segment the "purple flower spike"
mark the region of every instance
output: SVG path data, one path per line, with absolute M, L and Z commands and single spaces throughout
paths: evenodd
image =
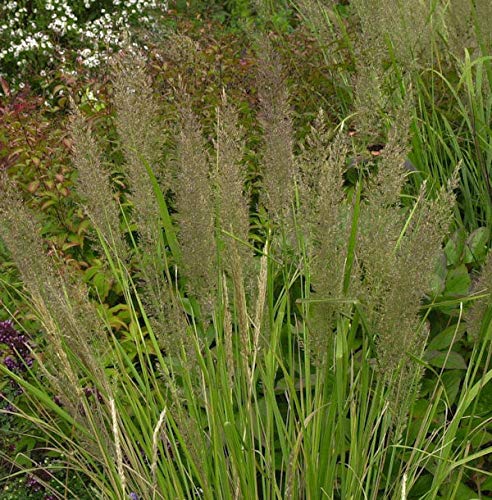
M 37 477 L 33 475 L 29 474 L 26 480 L 26 486 L 34 492 L 39 492 L 44 490 L 44 488 L 40 482 L 39 482 Z
M 0 322 L 0 343 L 5 344 L 12 348 L 12 343 L 16 341 L 20 334 L 13 328 L 13 322 L 9 320 L 7 321 Z
M 11 357 L 13 356 L 7 356 L 4 360 L 4 365 L 11 371 L 15 371 L 18 367 L 18 363 Z
M 15 407 L 10 403 L 8 403 L 4 409 L 4 410 L 8 412 L 13 413 L 15 412 Z
M 31 347 L 27 336 L 15 330 L 12 321 L 11 320 L 0 322 L 0 344 L 5 345 L 7 349 L 3 349 L 6 355 L 3 361 L 5 366 L 12 371 L 20 372 L 26 370 L 26 366 L 29 367 L 33 366 L 34 359 L 31 354 Z
M 137 494 L 138 493 L 133 492 L 132 491 L 129 495 L 130 500 L 139 500 L 139 498 Z

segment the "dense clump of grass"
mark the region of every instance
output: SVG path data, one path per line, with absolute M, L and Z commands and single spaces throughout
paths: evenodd
M 461 161 L 462 196 L 457 201 L 463 225 L 470 230 L 491 225 L 490 122 L 491 87 L 490 28 L 484 22 L 491 8 L 487 0 L 472 2 L 458 0 L 449 2 L 401 2 L 356 0 L 349 9 L 342 10 L 333 3 L 325 3 L 314 0 L 304 0 L 297 5 L 300 13 L 317 36 L 328 68 L 336 67 L 338 71 L 332 71 L 332 78 L 338 82 L 339 96 L 344 102 L 341 109 L 354 111 L 353 126 L 369 143 L 379 142 L 394 120 L 394 110 L 407 92 L 416 98 L 408 111 L 412 119 L 412 150 L 410 155 L 419 173 L 413 177 L 416 184 L 427 181 L 430 189 L 437 188 L 453 176 L 455 165 Z M 346 63 L 341 62 L 342 56 L 332 54 L 333 47 L 338 47 Z
M 264 166 L 263 171 L 264 199 L 263 203 L 272 219 L 284 222 L 290 210 L 292 195 L 294 174 L 293 149 L 293 128 L 287 91 L 283 82 L 285 78 L 279 59 L 268 38 L 260 43 L 258 49 L 260 57 L 257 81 L 260 110 L 259 115 L 264 137 L 264 147 L 262 161 Z
M 225 101 L 217 113 L 216 140 L 207 142 L 184 89 L 178 90 L 179 114 L 173 162 L 167 175 L 160 175 L 160 133 L 153 96 L 140 59 L 122 59 L 115 70 L 116 125 L 124 158 L 122 168 L 129 185 L 130 212 L 113 204 L 111 179 L 103 169 L 100 149 L 77 111 L 73 115 L 74 164 L 79 170 L 78 188 L 97 235 L 100 255 L 118 286 L 130 317 L 129 337 L 123 338 L 97 312 L 87 292 L 74 275 L 66 275 L 47 257 L 37 225 L 7 180 L 2 187 L 0 232 L 17 266 L 51 348 L 45 357 L 36 357 L 40 372 L 28 379 L 9 373 L 30 398 L 28 408 L 14 408 L 11 413 L 36 425 L 64 461 L 86 479 L 88 498 L 143 498 L 406 498 L 427 467 L 436 472 L 425 498 L 452 497 L 460 482 L 452 474 L 488 450 L 470 456 L 465 440 L 456 444 L 457 431 L 492 375 L 486 356 L 490 343 L 490 303 L 477 301 L 473 314 L 477 340 L 455 414 L 443 415 L 438 410 L 447 400 L 441 379 L 422 412 L 416 412 L 428 332 L 426 321 L 429 307 L 422 307 L 453 213 L 455 179 L 430 198 L 424 187 L 403 204 L 402 193 L 406 185 L 409 117 L 405 99 L 391 104 L 391 128 L 383 127 L 385 146 L 375 161 L 358 168 L 349 162 L 355 151 L 343 123 L 333 131 L 320 113 L 305 144 L 294 147 L 288 92 L 275 50 L 266 43 L 258 74 L 261 127 L 264 135 L 260 152 L 262 229 L 256 233 L 249 230 L 249 198 L 244 186 L 244 142 L 233 105 Z M 349 168 L 357 168 L 355 186 L 345 182 Z M 490 287 L 490 262 L 478 287 Z

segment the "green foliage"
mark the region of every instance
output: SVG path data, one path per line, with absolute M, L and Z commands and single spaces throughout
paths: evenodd
M 274 28 L 275 30 L 287 32 L 292 30 L 293 17 L 291 8 L 288 0 L 214 0 L 205 3 L 198 0 L 174 0 L 171 6 L 181 13 L 185 13 L 190 17 L 214 19 L 233 31 L 242 30 L 249 31 L 255 27 L 266 26 Z

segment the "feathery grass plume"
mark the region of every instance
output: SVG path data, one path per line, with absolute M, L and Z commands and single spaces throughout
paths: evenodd
M 396 118 L 395 125 L 389 134 L 388 140 L 378 162 L 377 171 L 370 179 L 366 190 L 364 202 L 361 211 L 358 235 L 358 254 L 363 267 L 364 280 L 362 286 L 362 300 L 368 305 L 368 313 L 370 317 L 378 309 L 381 297 L 385 290 L 387 278 L 396 271 L 396 256 L 392 250 L 396 245 L 405 219 L 400 204 L 400 194 L 405 181 L 406 172 L 404 164 L 407 148 L 409 118 L 405 108 L 401 108 Z
M 396 268 L 386 279 L 386 290 L 381 298 L 382 302 L 376 314 L 375 329 L 378 335 L 377 342 L 377 359 L 380 370 L 391 389 L 391 407 L 396 417 L 395 421 L 400 425 L 404 424 L 408 405 L 416 391 L 422 374 L 421 367 L 414 359 L 422 356 L 428 334 L 427 325 L 423 325 L 419 313 L 421 302 L 429 288 L 437 260 L 442 253 L 442 244 L 451 223 L 455 199 L 453 191 L 456 185 L 456 176 L 447 185 L 443 186 L 436 199 L 430 200 L 425 198 L 425 186 L 423 186 L 401 237 L 394 250 Z
M 404 2 L 388 0 L 371 1 L 367 0 L 354 0 L 351 4 L 360 26 L 360 35 L 356 40 L 354 48 L 356 64 L 356 72 L 354 78 L 354 96 L 356 129 L 370 139 L 380 139 L 381 132 L 385 132 L 385 123 L 395 107 L 395 103 L 402 85 L 412 72 L 422 66 L 427 67 L 431 65 L 434 41 L 444 29 L 443 14 L 437 5 L 431 7 L 428 3 L 414 0 Z
M 305 230 L 305 237 L 308 243 L 308 252 L 312 253 L 315 247 L 320 245 L 322 238 L 323 216 L 328 216 L 330 220 L 327 225 L 331 226 L 333 221 L 337 219 L 337 209 L 344 199 L 343 186 L 343 174 L 346 168 L 347 144 L 340 132 L 333 141 L 334 133 L 329 129 L 324 111 L 320 110 L 313 124 L 304 144 L 301 145 L 301 152 L 296 159 L 296 164 L 298 172 L 298 184 L 300 203 L 299 218 Z
M 374 326 L 374 332 L 380 335 L 379 327 L 384 327 L 384 323 L 381 319 L 382 309 L 388 309 L 388 314 L 395 315 L 403 314 L 401 324 L 404 325 L 405 311 L 408 306 L 397 300 L 394 310 L 384 306 L 392 285 L 397 285 L 398 279 L 397 255 L 395 250 L 404 223 L 405 217 L 401 207 L 400 196 L 405 180 L 404 160 L 406 155 L 408 136 L 408 120 L 403 109 L 399 116 L 400 121 L 395 121 L 395 126 L 390 132 L 387 143 L 381 154 L 377 167 L 377 172 L 369 180 L 360 214 L 357 248 L 357 254 L 362 268 L 363 280 L 361 284 L 360 299 L 365 306 L 368 323 Z M 403 352 L 396 345 L 401 336 L 395 334 L 390 326 L 386 347 L 390 341 L 392 348 L 387 350 L 393 357 L 393 361 L 386 371 L 391 374 L 391 368 L 398 364 Z
M 464 48 L 471 49 L 476 48 L 476 44 L 475 35 L 473 27 L 473 4 L 468 0 L 450 0 L 444 13 L 445 25 L 446 29 L 445 31 L 448 47 L 453 55 L 461 59 L 464 55 Z
M 0 178 L 0 213 L 2 222 L 0 226 L 0 235 L 10 252 L 21 275 L 25 288 L 31 291 L 32 296 L 45 297 L 55 274 L 51 261 L 46 254 L 42 240 L 39 235 L 39 225 L 35 216 L 23 203 L 20 196 L 15 187 L 7 177 L 4 172 Z
M 338 42 L 342 39 L 343 35 L 334 10 L 338 3 L 334 0 L 323 1 L 319 0 L 298 0 L 295 5 L 296 8 L 307 23 L 309 27 L 316 35 L 317 39 L 321 46 L 326 63 L 330 66 L 337 66 L 347 54 L 339 53 L 335 50 L 330 50 L 330 59 L 328 60 L 327 56 L 329 47 L 333 47 Z
M 335 2 L 332 0 L 322 3 L 318 0 L 300 0 L 296 3 L 296 7 L 304 19 L 308 22 L 310 27 L 319 37 L 325 44 L 331 37 L 332 33 L 329 24 L 326 22 L 329 17 L 329 9 L 335 6 Z
M 114 258 L 125 260 L 128 254 L 128 250 L 121 231 L 120 232 L 119 210 L 113 196 L 109 174 L 104 170 L 101 159 L 103 154 L 92 133 L 91 127 L 86 122 L 78 109 L 73 106 L 70 124 L 70 131 L 73 143 L 72 154 L 72 162 L 78 173 L 77 184 L 77 190 L 83 200 L 84 208 L 92 223 L 97 229 L 107 245 L 113 252 Z M 101 250 L 102 255 L 105 251 Z
M 187 366 L 191 368 L 194 364 L 195 352 L 193 342 L 187 331 L 188 322 L 174 290 L 172 289 L 172 285 L 164 275 L 162 268 L 156 265 L 154 256 L 148 259 L 143 255 L 140 262 L 142 279 L 140 281 L 141 289 L 140 294 L 150 326 L 156 336 L 161 348 L 169 357 L 180 357 L 183 348 L 186 353 Z
M 225 354 L 226 366 L 229 384 L 229 388 L 232 389 L 234 382 L 235 367 L 233 345 L 233 330 L 232 317 L 229 308 L 229 295 L 226 276 L 223 273 L 222 285 L 223 294 L 224 314 L 222 332 L 223 330 L 223 338 Z
M 153 253 L 159 241 L 160 227 L 160 216 L 157 202 L 149 176 L 146 168 L 151 168 L 157 175 L 161 157 L 162 131 L 159 125 L 158 104 L 154 96 L 149 77 L 146 72 L 145 60 L 139 53 L 128 49 L 126 53 L 115 59 L 113 75 L 114 97 L 114 103 L 116 110 L 116 127 L 121 145 L 125 156 L 124 171 L 128 179 L 134 211 L 133 216 L 137 225 L 142 244 L 147 252 Z M 169 179 L 164 179 L 163 190 L 167 190 Z
M 364 136 L 371 139 L 378 139 L 381 133 L 382 120 L 387 108 L 387 96 L 384 89 L 386 75 L 381 63 L 387 59 L 387 45 L 378 27 L 381 19 L 384 2 L 378 1 L 368 8 L 366 0 L 356 0 L 352 3 L 355 23 L 359 25 L 359 33 L 354 45 L 355 73 L 352 78 L 354 117 L 354 124 L 357 131 Z
M 192 350 L 186 341 L 186 323 L 172 292 L 172 285 L 165 277 L 166 272 L 164 260 L 159 257 L 159 251 L 163 251 L 161 235 L 161 219 L 157 199 L 147 169 L 150 168 L 160 179 L 161 188 L 165 194 L 170 185 L 170 175 L 160 168 L 162 138 L 162 131 L 159 124 L 159 105 L 154 95 L 149 77 L 146 72 L 145 61 L 142 55 L 129 47 L 127 52 L 115 60 L 113 76 L 114 90 L 114 102 L 116 109 L 116 126 L 125 157 L 124 170 L 129 182 L 131 200 L 134 206 L 133 217 L 137 224 L 139 236 L 137 258 L 141 289 L 140 293 L 151 325 L 158 338 L 161 345 L 168 355 L 178 354 L 183 344 L 191 356 Z
M 212 301 L 217 285 L 216 260 L 216 247 L 214 217 L 214 202 L 210 176 L 210 160 L 198 119 L 192 111 L 190 100 L 182 89 L 179 111 L 179 130 L 176 140 L 176 181 L 175 185 L 177 216 L 180 228 L 178 237 L 182 248 L 182 262 L 184 274 L 188 280 L 188 291 L 199 299 L 206 310 L 210 311 L 212 307 Z
M 62 401 L 75 419 L 90 427 L 87 411 L 80 412 L 80 399 L 82 392 L 80 377 L 89 372 L 94 380 L 99 380 L 99 390 L 104 394 L 110 393 L 110 387 L 100 360 L 107 347 L 104 328 L 95 308 L 89 300 L 86 287 L 66 270 L 64 275 L 56 269 L 51 259 L 46 254 L 39 234 L 41 229 L 34 215 L 22 202 L 14 187 L 4 179 L 2 183 L 2 195 L 0 199 L 0 213 L 2 220 L 0 235 L 10 251 L 23 280 L 24 286 L 31 296 L 32 303 L 46 335 L 49 355 L 42 367 Z M 80 367 L 74 366 L 69 360 L 68 351 L 80 360 Z
M 199 44 L 186 35 L 179 33 L 172 33 L 166 38 L 166 42 L 162 49 L 163 56 L 179 67 L 182 71 L 181 76 L 186 80 L 188 85 L 193 85 L 193 88 L 198 85 L 197 76 L 203 74 L 203 70 L 207 69 L 207 63 L 201 55 Z
M 383 8 L 383 2 L 378 1 L 367 11 L 366 0 L 356 0 L 353 5 L 356 18 L 359 22 L 361 32 L 354 45 L 355 67 L 355 73 L 353 77 L 353 95 L 354 119 L 356 130 L 368 139 L 379 140 L 383 132 L 384 124 L 391 107 L 391 71 L 386 68 L 383 63 L 387 60 L 387 42 L 378 27 L 380 21 L 373 25 L 378 18 L 378 14 Z
M 391 43 L 394 55 L 405 71 L 409 70 L 420 64 L 424 65 L 431 60 L 434 40 L 443 29 L 442 12 L 437 3 L 423 2 L 419 0 L 394 1 L 390 0 L 354 0 L 351 4 L 354 8 L 360 21 L 362 33 L 359 43 L 365 47 L 365 51 L 377 54 L 384 53 L 386 60 L 388 56 L 388 43 Z
M 344 268 L 349 238 L 351 213 L 349 208 L 344 202 L 343 175 L 346 168 L 346 160 L 348 149 L 345 139 L 340 132 L 333 141 L 324 114 L 320 111 L 298 159 L 299 173 L 299 193 L 300 203 L 299 220 L 305 232 L 308 256 L 312 259 L 310 266 L 314 292 L 313 299 L 320 299 L 319 303 L 312 303 L 312 323 L 310 327 L 310 343 L 313 356 L 317 362 L 323 362 L 327 353 L 336 312 L 340 310 L 343 296 Z
M 351 4 L 352 12 L 355 17 L 354 24 L 358 24 L 359 34 L 358 42 L 355 47 L 357 59 L 363 64 L 362 55 L 369 58 L 367 62 L 372 65 L 383 60 L 385 58 L 387 51 L 386 41 L 382 33 L 385 28 L 379 26 L 383 19 L 385 19 L 387 15 L 385 11 L 387 7 L 387 0 L 378 0 L 374 2 L 369 6 L 367 0 L 354 0 Z
M 483 56 L 490 56 L 490 49 L 492 46 L 492 28 L 490 24 L 490 20 L 492 17 L 492 5 L 490 1 L 486 0 L 475 0 L 474 5 L 474 18 L 479 46 Z
M 216 167 L 213 172 L 213 176 L 216 196 L 218 227 L 227 232 L 220 235 L 223 248 L 221 255 L 225 269 L 233 281 L 234 293 L 239 319 L 239 329 L 242 341 L 242 349 L 245 354 L 249 335 L 249 323 L 246 305 L 246 291 L 253 289 L 251 277 L 253 266 L 253 257 L 250 249 L 247 245 L 249 229 L 249 200 L 244 188 L 245 173 L 241 163 L 245 146 L 244 132 L 238 123 L 237 111 L 227 101 L 224 93 L 222 100 L 222 105 L 217 111 L 217 136 L 215 144 L 216 160 Z
M 376 335 L 377 359 L 380 374 L 389 388 L 395 425 L 401 428 L 404 422 L 409 402 L 417 387 L 421 374 L 419 366 L 413 361 L 412 356 L 421 356 L 427 335 L 419 315 L 420 304 L 428 288 L 452 215 L 456 177 L 442 189 L 436 201 L 426 200 L 423 187 L 414 209 L 406 217 L 400 202 L 400 195 L 405 179 L 405 166 L 408 114 L 402 106 L 395 122 L 398 126 L 391 131 L 387 145 L 383 151 L 375 178 L 368 187 L 360 221 L 358 256 L 361 262 L 363 277 L 363 285 L 360 300 L 365 306 L 369 324 Z
M 41 326 L 46 335 L 47 340 L 43 359 L 38 360 L 40 369 L 62 405 L 65 407 L 70 414 L 76 421 L 80 420 L 79 402 L 83 392 L 78 379 L 78 375 L 73 368 L 71 364 L 63 343 L 63 339 L 58 333 L 58 327 L 55 321 L 52 317 L 43 300 L 40 296 L 36 296 L 31 289 L 32 303 L 39 317 Z
M 263 130 L 263 155 L 262 159 L 263 167 L 262 171 L 264 192 L 263 202 L 272 220 L 276 222 L 286 222 L 291 209 L 295 172 L 293 154 L 293 128 L 288 90 L 285 82 L 286 76 L 281 64 L 279 56 L 269 39 L 263 38 L 258 41 L 258 58 L 257 82 L 259 105 L 259 120 Z
M 213 172 L 213 178 L 216 191 L 218 225 L 221 229 L 230 233 L 236 238 L 244 242 L 248 242 L 249 224 L 249 202 L 244 183 L 246 174 L 241 164 L 243 156 L 245 144 L 244 132 L 238 123 L 237 112 L 223 94 L 221 106 L 217 109 L 217 138 L 215 142 L 216 162 L 216 167 Z M 236 247 L 244 267 L 251 255 L 249 248 L 224 233 L 221 237 L 225 248 L 226 266 L 230 272 L 232 246 Z
M 83 423 L 86 427 L 91 428 L 93 424 L 88 419 L 97 420 L 96 428 L 102 427 L 103 415 L 99 415 L 92 412 L 89 417 L 87 410 L 80 411 L 80 397 L 82 392 L 80 379 L 88 375 L 98 383 L 97 391 L 104 397 L 111 393 L 110 384 L 101 361 L 109 348 L 106 331 L 94 305 L 90 302 L 87 289 L 75 276 L 68 276 L 52 281 L 56 288 L 50 286 L 49 296 L 34 301 L 38 313 L 44 330 L 49 340 L 49 352 L 54 353 L 46 361 L 45 366 L 51 373 L 51 378 L 63 404 L 69 408 L 74 418 Z M 68 361 L 68 352 L 76 356 L 80 363 L 78 368 Z M 64 379 L 69 378 L 71 382 L 70 387 L 63 387 L 60 376 Z M 68 372 L 61 376 L 59 361 L 63 362 L 63 369 Z
M 358 133 L 370 140 L 378 140 L 382 132 L 381 130 L 388 107 L 388 98 L 383 89 L 385 74 L 381 67 L 377 64 L 370 64 L 364 55 L 357 58 L 356 68 L 356 72 L 353 83 L 354 95 L 354 125 Z
M 63 272 L 56 270 L 52 260 L 46 255 L 40 235 L 41 227 L 36 221 L 36 217 L 22 202 L 13 185 L 4 180 L 2 184 L 2 195 L 0 203 L 0 212 L 2 216 L 2 225 L 0 229 L 0 235 L 9 249 L 22 277 L 24 285 L 35 303 L 47 314 L 46 318 L 53 327 L 46 332 L 53 337 L 60 336 L 65 344 L 87 362 L 86 367 L 98 370 L 99 365 L 94 356 L 94 348 L 99 345 L 98 352 L 107 347 L 100 335 L 103 326 L 93 305 L 89 300 L 87 290 L 67 268 Z
M 34 215 L 22 202 L 21 198 L 7 178 L 1 178 L 0 215 L 2 222 L 0 226 L 0 236 L 9 250 L 22 278 L 25 289 L 30 293 L 31 299 L 37 310 L 48 339 L 47 345 L 53 354 L 51 362 L 58 372 L 58 377 L 52 376 L 53 383 L 61 382 L 56 387 L 66 398 L 66 402 L 70 404 L 76 414 L 76 400 L 80 392 L 77 377 L 70 364 L 66 354 L 56 321 L 52 316 L 48 305 L 54 298 L 52 294 L 60 294 L 62 289 L 57 289 L 56 273 L 51 261 L 46 254 L 39 232 L 40 228 Z
M 492 306 L 492 251 L 489 251 L 485 264 L 477 281 L 474 286 L 474 290 L 478 293 L 482 294 L 486 294 L 486 296 L 476 300 L 471 308 L 466 315 L 467 328 L 470 335 L 477 342 L 481 337 L 482 327 L 482 323 L 486 315 L 487 311 L 491 310 Z

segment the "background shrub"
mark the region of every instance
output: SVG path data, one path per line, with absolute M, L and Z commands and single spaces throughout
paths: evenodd
M 128 29 L 137 24 L 141 28 L 151 28 L 156 22 L 158 18 L 167 8 L 167 0 L 34 0 L 9 0 L 0 7 L 0 47 L 0 75 L 16 85 L 23 85 L 26 78 L 44 78 L 48 69 L 65 67 L 73 69 L 77 64 L 89 69 L 98 67 L 114 49 L 120 47 Z

